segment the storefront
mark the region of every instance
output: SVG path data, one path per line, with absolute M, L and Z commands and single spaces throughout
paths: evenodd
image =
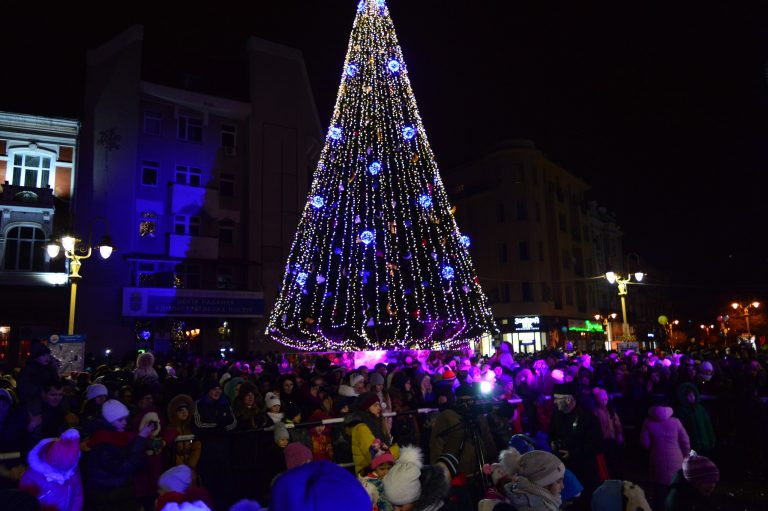
M 547 341 L 548 337 L 544 323 L 540 316 L 520 316 L 506 320 L 512 331 L 503 333 L 501 340 L 512 343 L 514 353 L 531 353 L 545 349 L 548 345 Z

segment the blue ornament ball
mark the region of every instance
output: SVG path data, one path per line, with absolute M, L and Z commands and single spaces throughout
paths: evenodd
M 373 175 L 377 175 L 381 170 L 382 167 L 380 162 L 376 161 L 371 163 L 368 167 L 369 172 Z
M 402 132 L 403 137 L 407 140 L 408 140 L 412 139 L 415 135 L 416 133 L 416 129 L 411 125 L 403 127 Z
M 311 199 L 311 204 L 314 208 L 318 209 L 322 208 L 325 204 L 325 200 L 322 196 L 316 195 Z
M 296 282 L 302 287 L 305 285 L 308 275 L 306 272 L 301 272 L 297 275 L 296 280 Z
M 332 139 L 337 140 L 341 139 L 342 135 L 342 131 L 341 128 L 337 127 L 333 127 L 330 131 L 330 135 Z
M 465 235 L 462 235 L 460 238 L 460 242 L 463 246 L 468 247 L 471 245 L 471 241 L 469 237 Z
M 424 208 L 430 208 L 432 205 L 432 198 L 428 195 L 424 194 L 419 197 L 418 201 L 420 205 Z
M 357 65 L 352 63 L 353 64 L 349 64 L 346 68 L 346 74 L 351 77 L 353 77 L 358 73 L 359 69 Z
M 391 59 L 388 63 L 388 67 L 391 72 L 395 73 L 399 72 L 401 66 L 400 62 L 396 59 Z
M 360 235 L 360 239 L 365 245 L 369 245 L 374 239 L 374 235 L 373 231 L 369 230 L 364 230 Z
M 442 270 L 442 275 L 444 279 L 449 280 L 453 280 L 454 276 L 454 271 L 453 267 L 449 266 L 445 266 Z

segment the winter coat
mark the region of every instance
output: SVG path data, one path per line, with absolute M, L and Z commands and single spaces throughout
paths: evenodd
M 461 415 L 454 409 L 449 408 L 440 412 L 433 423 L 430 441 L 430 463 L 434 464 L 440 455 L 446 453 L 454 454 L 459 460 L 459 472 L 470 476 L 478 472 L 478 464 L 476 454 L 476 447 L 472 440 L 472 427 L 479 427 L 479 437 L 483 446 L 486 460 L 496 459 L 498 454 L 485 417 L 481 415 L 473 418 L 477 423 L 465 422 Z M 464 442 L 463 449 L 460 447 Z
M 132 433 L 115 431 L 117 430 L 103 419 L 101 424 L 87 443 L 89 450 L 86 459 L 88 488 L 104 490 L 132 485 L 132 476 L 147 462 L 144 453 L 146 445 L 146 439 Z
M 563 460 L 567 468 L 573 471 L 576 476 L 588 491 L 594 491 L 600 483 L 597 461 L 597 455 L 603 452 L 604 445 L 601 430 L 598 419 L 589 411 L 578 406 L 575 410 L 570 413 L 566 414 L 558 410 L 554 412 L 550 429 L 550 440 L 556 444 L 556 450 L 563 450 L 568 451 L 568 457 Z
M 376 438 L 369 427 L 363 422 L 359 422 L 351 427 L 351 446 L 356 475 L 360 474 L 366 467 L 370 466 L 371 460 L 371 455 L 370 448 Z M 399 446 L 390 444 L 391 439 L 378 439 L 390 446 L 390 452 L 396 460 L 399 456 Z
M 698 390 L 695 385 L 686 382 L 678 386 L 677 392 L 678 406 L 675 410 L 675 415 L 680 421 L 689 435 L 691 448 L 701 453 L 711 451 L 715 445 L 715 433 L 708 413 L 700 401 L 700 395 Z M 692 406 L 686 399 L 686 395 L 689 390 L 693 391 L 695 396 L 695 402 Z
M 195 403 L 193 413 L 195 434 L 202 444 L 201 455 L 198 470 L 202 485 L 211 491 L 219 507 L 223 507 L 231 496 L 232 474 L 232 461 L 230 437 L 226 434 L 235 429 L 238 424 L 226 397 L 222 396 L 215 402 L 210 400 L 206 394 Z
M 194 436 L 193 429 L 193 415 L 194 403 L 190 396 L 185 394 L 181 394 L 173 398 L 167 406 L 167 413 L 169 420 L 169 424 L 167 430 L 167 443 L 165 448 L 169 455 L 172 466 L 183 464 L 187 465 L 195 471 L 198 465 L 201 453 L 202 445 L 199 439 L 195 438 L 191 440 L 176 441 L 179 436 Z M 183 403 L 187 404 L 189 411 L 188 420 L 181 422 L 176 415 L 176 408 Z
M 49 447 L 49 442 L 41 442 L 31 450 L 28 457 L 29 467 L 24 473 L 19 484 L 19 489 L 36 497 L 40 505 L 41 511 L 81 511 L 83 507 L 83 488 L 78 464 L 68 471 L 63 473 L 48 464 L 44 458 L 44 452 Z
M 26 365 L 21 371 L 17 379 L 17 391 L 19 399 L 22 403 L 28 403 L 30 406 L 30 413 L 37 416 L 42 400 L 41 393 L 46 382 L 58 379 L 58 373 L 54 365 L 50 363 L 46 365 L 39 364 L 35 359 L 29 360 Z
M 665 511 L 698 511 L 719 509 L 714 504 L 712 499 L 699 493 L 684 477 L 682 470 L 678 470 L 675 475 L 665 502 Z
M 672 481 L 676 472 L 681 469 L 683 460 L 690 452 L 689 438 L 681 422 L 676 418 L 672 417 L 672 408 L 661 406 L 651 406 L 648 411 L 648 416 L 643 423 L 640 436 L 641 445 L 646 449 L 650 449 L 650 473 L 651 481 L 663 485 L 669 485 Z
M 313 430 L 310 435 L 311 448 L 314 461 L 323 460 L 333 461 L 333 443 L 330 430 L 326 427 L 323 432 L 319 433 Z

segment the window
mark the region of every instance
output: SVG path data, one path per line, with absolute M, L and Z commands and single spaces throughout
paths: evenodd
M 562 266 L 565 270 L 566 269 L 570 268 L 570 264 L 571 258 L 567 250 L 563 250 L 562 253 Z
M 223 221 L 219 223 L 219 242 L 223 244 L 232 244 L 234 240 L 234 223 L 230 221 Z
M 501 223 L 505 221 L 505 217 L 504 204 L 500 202 L 497 206 L 497 221 Z
M 185 184 L 195 186 L 201 186 L 202 174 L 201 169 L 184 165 L 176 165 L 175 178 L 175 182 L 178 184 Z
M 159 112 L 146 110 L 144 113 L 144 133 L 149 135 L 160 136 L 161 134 L 162 116 Z
M 573 286 L 571 285 L 566 285 L 565 288 L 565 303 L 568 307 L 573 305 Z
M 157 269 L 156 267 L 156 263 L 152 262 L 136 262 L 135 281 L 137 287 L 155 287 L 156 281 L 155 274 Z
M 510 301 L 510 288 L 509 284 L 504 284 L 502 285 L 501 296 L 501 301 L 504 303 L 509 303 Z
M 567 233 L 567 230 L 566 217 L 564 213 L 560 213 L 559 218 L 559 227 L 561 232 Z
M 175 215 L 174 220 L 174 233 L 181 235 L 200 236 L 200 231 L 201 219 L 199 216 Z
M 221 146 L 225 155 L 236 155 L 236 126 L 232 125 L 224 124 L 221 130 Z
M 202 140 L 202 119 L 186 116 L 179 116 L 177 119 L 177 139 L 182 140 L 200 143 Z
M 527 201 L 523 200 L 518 200 L 516 204 L 516 208 L 517 220 L 524 221 L 528 219 Z
M 524 302 L 533 302 L 533 293 L 532 284 L 529 282 L 521 282 L 522 300 Z
M 198 289 L 201 285 L 201 279 L 200 266 L 193 264 L 177 264 L 174 270 L 174 288 L 193 289 Z
M 52 158 L 41 154 L 29 153 L 15 153 L 13 157 L 12 174 L 10 181 L 12 185 L 40 188 L 46 188 L 52 186 L 53 178 L 51 171 Z
M 549 284 L 542 282 L 541 287 L 542 297 L 542 301 L 548 301 L 552 300 L 552 290 Z
M 157 186 L 159 170 L 159 163 L 154 161 L 146 161 L 142 161 L 141 184 L 145 186 Z
M 158 215 L 153 211 L 144 211 L 140 213 L 139 226 L 139 234 L 141 238 L 155 238 L 157 229 L 157 221 Z
M 522 261 L 526 261 L 530 260 L 528 245 L 528 243 L 524 241 L 520 241 L 522 242 L 519 242 L 519 259 Z
M 499 262 L 502 263 L 506 263 L 507 261 L 507 248 L 506 244 L 501 244 L 499 247 Z
M 229 197 L 234 197 L 234 174 L 221 173 L 220 180 L 219 188 L 220 196 Z
M 233 276 L 234 272 L 233 268 L 230 266 L 220 266 L 217 270 L 217 289 L 234 289 L 234 280 Z
M 5 270 L 32 271 L 42 271 L 45 260 L 45 250 L 46 238 L 44 233 L 41 229 L 31 226 L 20 226 L 9 229 L 6 236 L 4 266 Z

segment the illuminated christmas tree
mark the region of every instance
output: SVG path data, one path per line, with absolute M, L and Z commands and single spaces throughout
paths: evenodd
M 316 168 L 309 195 L 289 256 L 279 296 L 270 317 L 267 333 L 283 344 L 309 350 L 429 349 L 455 347 L 496 329 L 469 255 L 470 239 L 459 232 L 414 98 L 403 56 L 384 0 L 361 0 L 358 4 L 339 89 L 325 145 Z

